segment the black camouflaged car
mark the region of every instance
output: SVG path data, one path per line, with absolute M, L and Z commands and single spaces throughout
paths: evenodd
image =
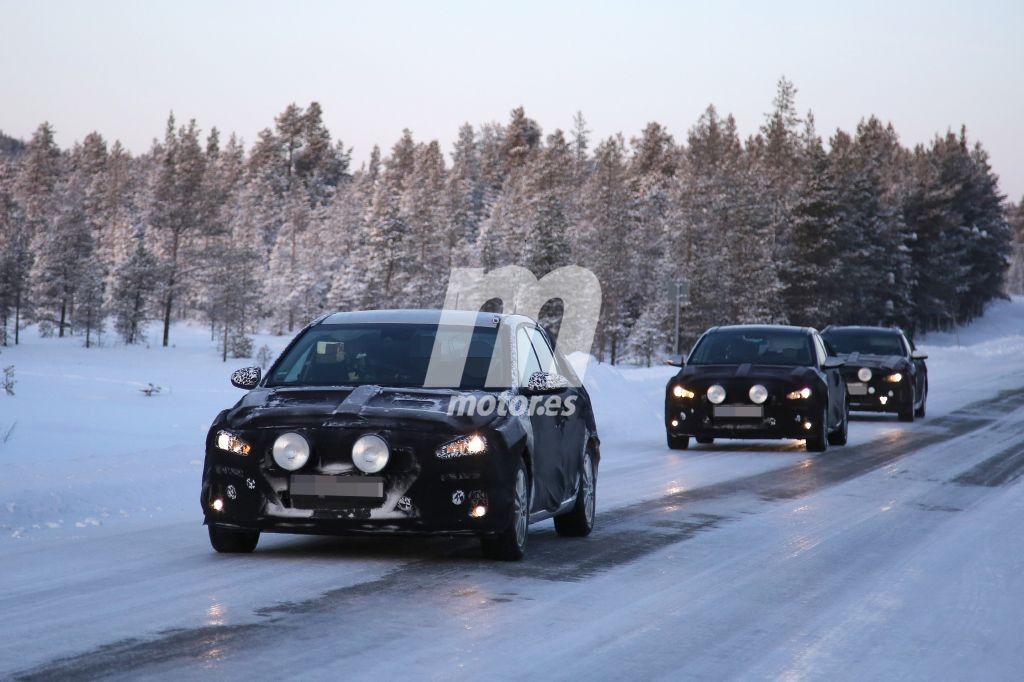
M 672 449 L 687 449 L 691 438 L 702 444 L 710 444 L 717 438 L 770 439 L 801 439 L 809 451 L 826 451 L 830 445 L 845 445 L 847 438 L 849 409 L 845 384 L 840 373 L 844 361 L 828 354 L 821 338 L 815 329 L 772 325 L 714 327 L 700 337 L 679 372 L 667 383 L 665 401 L 665 422 L 668 446 Z
M 365 533 L 438 533 L 479 535 L 487 556 L 513 560 L 523 556 L 529 523 L 552 517 L 559 535 L 589 535 L 594 523 L 599 440 L 589 397 L 566 361 L 555 352 L 543 330 L 524 316 L 430 311 L 371 311 L 333 314 L 315 321 L 296 336 L 264 377 L 258 367 L 235 371 L 231 383 L 249 391 L 236 406 L 217 415 L 208 435 L 200 501 L 213 548 L 222 552 L 252 552 L 262 531 L 332 534 Z
M 845 360 L 844 374 L 852 410 L 892 413 L 897 414 L 902 421 L 912 422 L 916 417 L 925 417 L 928 392 L 927 355 L 915 349 L 913 344 L 899 328 L 856 326 L 835 326 L 827 328 L 821 335 L 829 348 Z

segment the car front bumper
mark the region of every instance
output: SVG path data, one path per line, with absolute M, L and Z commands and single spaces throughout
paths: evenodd
M 488 452 L 443 460 L 435 456 L 436 444 L 448 437 L 425 439 L 419 433 L 413 439 L 391 438 L 396 445 L 392 459 L 378 478 L 384 478 L 383 496 L 375 499 L 325 497 L 314 502 L 292 499 L 293 475 L 318 475 L 337 480 L 374 480 L 352 470 L 332 475 L 331 468 L 313 463 L 292 474 L 259 457 L 240 456 L 211 447 L 207 450 L 200 501 L 206 523 L 224 527 L 277 532 L 339 535 L 370 533 L 458 534 L 487 535 L 503 530 L 511 520 L 513 479 L 517 457 L 508 451 L 501 438 L 491 434 Z

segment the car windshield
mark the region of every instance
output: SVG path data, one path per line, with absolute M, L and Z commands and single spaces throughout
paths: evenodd
M 881 331 L 834 331 L 823 333 L 823 338 L 837 354 L 846 354 L 856 353 L 876 355 L 904 355 L 905 353 L 901 338 L 897 333 Z
M 740 364 L 750 363 L 755 364 L 798 366 L 809 366 L 813 364 L 810 336 L 805 333 L 789 331 L 735 330 L 722 330 L 706 334 L 693 350 L 686 363 L 691 365 Z
M 431 369 L 430 388 L 451 388 L 465 390 L 508 389 L 507 373 L 497 327 L 441 327 L 435 324 L 377 324 L 318 325 L 307 331 L 285 354 L 268 378 L 267 386 L 336 386 L 375 385 L 392 387 L 423 388 L 427 382 L 427 374 L 436 340 L 440 339 L 435 365 Z M 464 357 L 465 363 L 460 380 L 458 367 Z

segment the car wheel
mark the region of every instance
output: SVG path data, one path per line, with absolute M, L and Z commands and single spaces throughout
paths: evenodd
M 913 422 L 915 418 L 915 405 L 916 399 L 914 393 L 916 392 L 912 389 L 910 398 L 906 404 L 900 407 L 898 414 L 900 421 L 907 422 Z
M 529 475 L 522 459 L 520 459 L 515 473 L 512 494 L 513 501 L 511 517 L 507 527 L 495 535 L 482 537 L 481 542 L 484 555 L 492 559 L 506 561 L 519 561 L 524 555 L 528 532 L 530 505 L 530 486 Z
M 828 436 L 828 440 L 831 445 L 842 446 L 846 445 L 848 438 L 849 412 L 849 404 L 845 403 L 844 411 L 840 426 Z
M 827 415 L 827 408 L 822 411 L 820 419 L 813 436 L 809 436 L 806 440 L 806 450 L 812 452 L 824 452 L 828 450 L 829 445 Z
M 582 467 L 580 485 L 575 504 L 570 512 L 554 518 L 555 531 L 560 535 L 570 537 L 584 537 L 590 534 L 593 528 L 596 514 L 596 470 L 589 449 L 584 455 Z
M 698 444 L 707 445 L 713 444 L 715 438 L 711 437 L 698 436 L 695 439 Z
M 250 531 L 230 529 L 208 525 L 210 543 L 214 550 L 220 553 L 252 553 L 256 547 L 260 536 L 260 531 Z
M 922 397 L 920 406 L 915 412 L 915 416 L 918 418 L 924 418 L 926 415 L 926 404 L 928 392 L 927 386 L 925 386 L 923 397 Z
M 673 450 L 680 450 L 689 448 L 690 437 L 685 435 L 674 435 L 670 433 L 667 436 L 667 446 Z

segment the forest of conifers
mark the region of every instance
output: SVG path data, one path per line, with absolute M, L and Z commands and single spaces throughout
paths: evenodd
M 54 128 L 44 122 L 27 141 L 0 135 L 0 342 L 15 343 L 23 326 L 37 323 L 44 334 L 81 336 L 84 343 L 170 343 L 170 322 L 187 318 L 207 325 L 226 353 L 247 354 L 247 336 L 259 328 L 289 333 L 326 310 L 441 306 L 451 267 L 523 265 L 539 276 L 568 263 L 593 269 L 603 287 L 603 306 L 593 352 L 605 361 L 651 362 L 673 344 L 675 312 L 674 282 L 687 282 L 690 294 L 681 316 L 683 345 L 710 325 L 745 322 L 785 322 L 822 327 L 831 323 L 895 324 L 913 333 L 959 325 L 981 315 L 988 302 L 1022 287 L 1021 249 L 1022 211 L 1002 195 L 985 151 L 960 128 L 938 133 L 930 143 L 907 148 L 891 125 L 867 115 L 853 131 L 816 131 L 812 114 L 798 111 L 793 85 L 783 79 L 757 133 L 741 140 L 735 120 L 711 107 L 680 137 L 653 121 L 634 137 L 593 138 L 581 113 L 570 130 L 545 131 L 519 107 L 504 122 L 462 126 L 451 151 L 404 130 L 386 154 L 374 148 L 367 161 L 354 169 L 350 151 L 327 130 L 319 104 L 288 106 L 252 144 L 170 117 L 163 135 L 138 155 L 94 132 L 67 149 L 57 147 Z

